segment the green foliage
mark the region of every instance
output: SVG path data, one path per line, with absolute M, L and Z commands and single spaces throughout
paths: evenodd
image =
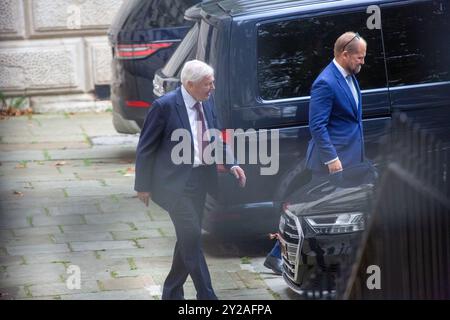
M 4 93 L 0 91 L 0 98 L 1 108 L 4 109 L 10 108 L 17 109 L 21 109 L 24 105 L 26 101 L 26 96 L 24 95 L 17 97 L 13 97 L 8 100 Z
M 7 104 L 5 95 L 0 91 L 0 97 L 1 107 L 2 109 L 6 108 L 6 106 Z
M 251 264 L 251 259 L 248 257 L 241 257 L 241 264 Z
M 24 106 L 26 98 L 25 96 L 21 96 L 21 97 L 12 98 L 10 102 L 10 107 L 16 109 L 22 109 L 23 105 Z
M 0 113 L 1 118 L 12 116 L 31 115 L 33 110 L 30 108 L 25 108 L 26 100 L 27 99 L 26 95 L 22 95 L 18 97 L 14 97 L 8 98 L 6 96 L 3 92 L 0 92 Z

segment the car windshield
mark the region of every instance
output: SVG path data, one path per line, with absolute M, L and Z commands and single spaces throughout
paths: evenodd
M 134 31 L 146 30 L 160 28 L 171 28 L 183 26 L 190 26 L 191 22 L 184 19 L 184 14 L 185 10 L 201 1 L 198 0 L 173 0 L 169 1 L 165 0 L 128 0 L 123 2 L 120 12 L 116 17 L 115 23 L 120 23 L 121 30 Z
M 182 67 L 186 61 L 190 60 L 195 58 L 196 49 L 199 30 L 199 26 L 197 22 L 189 31 L 171 57 L 162 70 L 163 74 L 168 77 L 178 77 Z

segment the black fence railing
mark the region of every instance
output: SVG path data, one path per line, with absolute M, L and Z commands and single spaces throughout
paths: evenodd
M 341 266 L 341 278 L 337 280 L 337 298 L 342 299 L 450 299 L 450 194 L 449 151 L 431 135 L 409 122 L 404 113 L 393 117 L 392 128 L 384 145 L 385 150 L 382 161 L 386 167 L 373 199 L 372 212 L 358 252 L 352 264 L 344 262 Z

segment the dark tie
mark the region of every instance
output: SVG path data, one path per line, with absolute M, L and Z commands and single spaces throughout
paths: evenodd
M 207 129 L 206 127 L 206 123 L 203 112 L 201 104 L 197 101 L 194 106 L 197 112 L 197 118 L 199 121 L 200 129 L 198 125 L 197 128 L 197 135 L 199 150 L 199 152 L 202 156 L 203 152 L 208 144 L 208 141 L 204 140 L 203 138 Z M 202 157 L 201 155 L 202 161 L 203 163 L 203 156 Z

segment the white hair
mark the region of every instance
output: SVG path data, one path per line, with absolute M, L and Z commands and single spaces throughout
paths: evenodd
M 198 60 L 192 60 L 187 62 L 186 62 L 182 69 L 180 78 L 183 85 L 186 86 L 188 81 L 195 82 L 201 81 L 205 77 L 214 75 L 214 69 L 210 66 L 202 61 Z

